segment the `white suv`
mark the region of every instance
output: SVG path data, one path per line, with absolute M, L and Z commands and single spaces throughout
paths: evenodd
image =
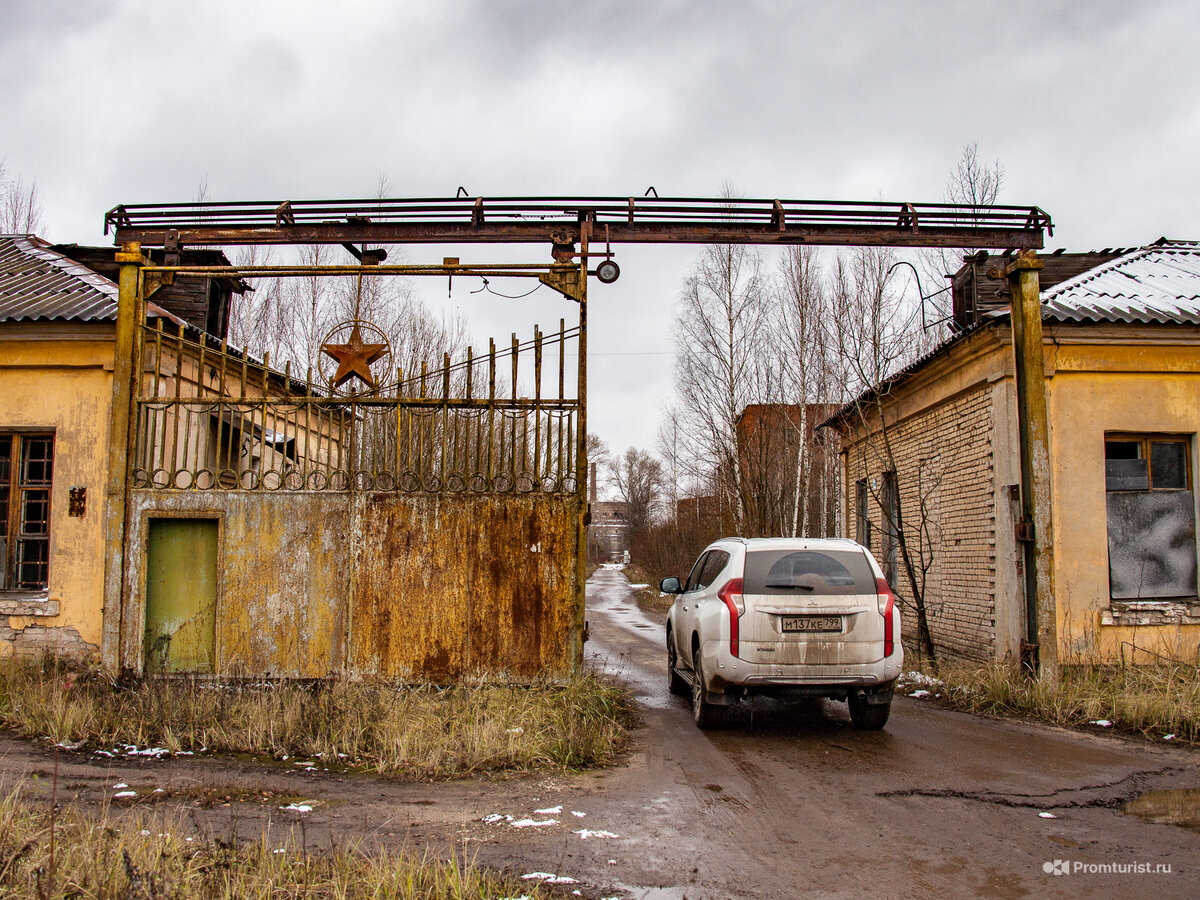
M 666 625 L 669 682 L 672 693 L 691 693 L 694 718 L 701 729 L 718 723 L 728 705 L 750 695 L 818 696 L 847 701 L 853 726 L 862 729 L 882 729 L 889 715 L 894 683 L 901 671 L 900 615 L 893 592 L 870 551 L 847 539 L 761 539 L 725 538 L 712 544 L 700 555 L 685 583 L 672 576 L 661 581 L 661 591 L 676 594 Z

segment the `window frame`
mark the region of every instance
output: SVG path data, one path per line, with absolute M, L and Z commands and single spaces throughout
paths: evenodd
M 898 560 L 900 501 L 898 477 L 896 470 L 886 470 L 881 475 L 879 505 L 881 510 L 882 554 L 882 564 L 887 582 L 893 590 L 897 590 L 899 569 Z
M 855 480 L 855 539 L 857 543 L 869 550 L 871 546 L 871 527 L 869 511 L 870 492 L 867 478 Z
M 0 428 L 0 438 L 9 439 L 9 471 L 2 487 L 7 494 L 2 523 L 3 551 L 0 555 L 0 596 L 15 594 L 46 594 L 49 584 L 51 543 L 53 535 L 53 506 L 54 464 L 57 453 L 55 429 L 39 428 Z M 26 445 L 35 440 L 48 440 L 48 453 L 45 459 L 49 471 L 45 481 L 26 481 L 27 460 Z M 42 532 L 29 532 L 27 495 L 35 492 L 45 492 L 44 528 Z M 44 561 L 25 562 L 23 551 L 32 543 L 44 545 Z M 21 578 L 22 570 L 27 564 L 40 567 L 44 578 L 36 581 Z

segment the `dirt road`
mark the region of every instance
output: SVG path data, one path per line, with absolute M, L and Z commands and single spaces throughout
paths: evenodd
M 563 890 L 594 898 L 786 898 L 810 894 L 833 896 L 1128 896 L 1152 892 L 1157 897 L 1194 897 L 1200 865 L 1200 833 L 1123 815 L 1120 804 L 1151 790 L 1200 788 L 1200 755 L 1183 748 L 976 717 L 901 697 L 885 732 L 852 731 L 842 703 L 782 704 L 764 701 L 746 709 L 726 731 L 701 732 L 692 725 L 687 702 L 667 693 L 662 629 L 637 611 L 622 573 L 603 569 L 588 583 L 589 665 L 618 673 L 635 691 L 645 723 L 622 766 L 580 776 L 406 786 L 374 778 L 194 758 L 130 763 L 65 756 L 60 764 L 60 790 L 92 804 L 112 799 L 116 783 L 161 800 L 153 809 L 185 811 L 189 826 L 255 836 L 264 828 L 272 841 L 327 846 L 331 837 L 455 852 L 518 874 L 547 872 L 577 880 Z M 0 778 L 45 790 L 49 756 L 16 740 L 1 742 Z M 1147 866 L 1149 871 L 1076 871 L 1077 866 Z M 305 814 L 280 809 L 294 799 L 314 807 Z M 1057 859 L 1072 873 L 1058 877 L 1043 870 Z M 244 796 L 260 789 L 276 792 L 266 800 Z

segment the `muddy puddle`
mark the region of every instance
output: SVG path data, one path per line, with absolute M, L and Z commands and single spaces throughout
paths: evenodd
M 1157 824 L 1170 824 L 1200 831 L 1200 788 L 1150 791 L 1122 805 L 1122 812 Z

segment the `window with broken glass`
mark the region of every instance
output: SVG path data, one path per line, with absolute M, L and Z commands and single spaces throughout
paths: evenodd
M 1105 436 L 1105 467 L 1110 594 L 1114 601 L 1162 600 L 1197 597 L 1197 557 L 1192 464 L 1192 435 L 1110 433 Z
M 869 549 L 871 545 L 869 510 L 869 493 L 866 479 L 861 479 L 855 482 L 855 500 L 856 518 L 855 539 L 861 545 Z
M 48 582 L 51 488 L 53 461 L 53 435 L 44 433 L 0 433 L 0 521 L 5 526 L 0 538 L 0 558 L 3 562 L 3 570 L 0 574 L 0 590 L 45 590 Z

